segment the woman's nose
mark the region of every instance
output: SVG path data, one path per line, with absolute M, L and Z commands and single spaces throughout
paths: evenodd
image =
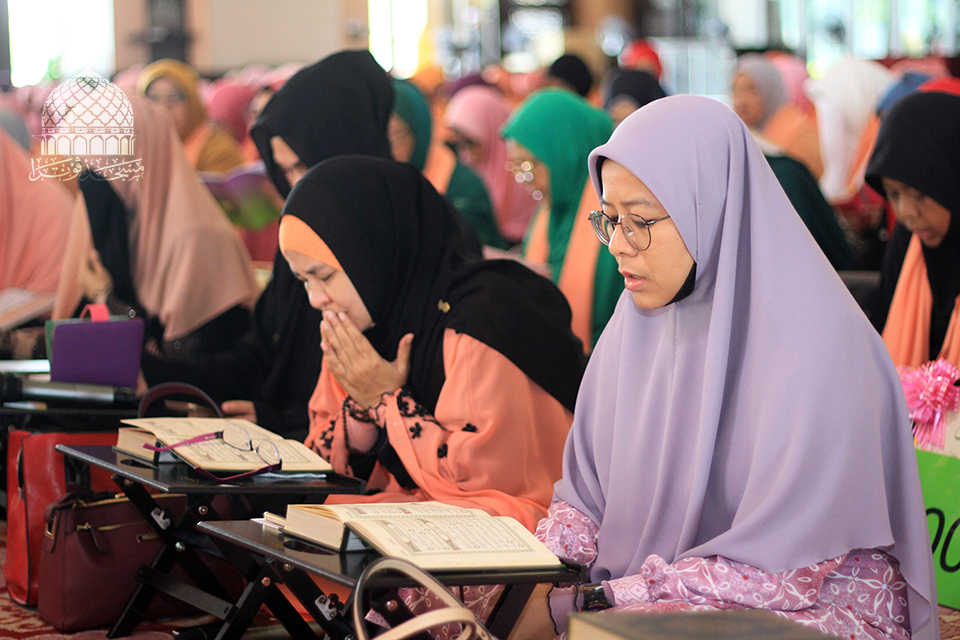
M 901 197 L 898 201 L 895 210 L 897 217 L 907 221 L 914 221 L 920 216 L 919 209 L 911 199 Z
M 638 253 L 629 243 L 624 235 L 623 230 L 621 225 L 616 225 L 611 235 L 608 249 L 612 255 L 617 256 L 622 254 L 631 255 Z
M 331 302 L 331 298 L 325 293 L 317 288 L 308 288 L 308 297 L 310 305 L 315 308 L 322 310 Z

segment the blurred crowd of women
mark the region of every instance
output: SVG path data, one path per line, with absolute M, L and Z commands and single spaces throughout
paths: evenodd
M 591 567 L 590 600 L 637 610 L 682 610 L 684 588 L 698 590 L 697 607 L 728 608 L 750 588 L 715 582 L 728 571 L 763 584 L 817 583 L 808 600 L 765 594 L 755 605 L 845 638 L 936 638 L 935 592 L 909 433 L 894 364 L 916 366 L 941 357 L 960 366 L 960 227 L 951 218 L 960 205 L 960 85 L 943 59 L 880 62 L 845 58 L 818 78 L 809 78 L 802 60 L 784 51 L 743 53 L 730 73 L 728 102 L 673 95 L 653 42 L 636 41 L 602 74 L 571 53 L 532 74 L 512 74 L 497 66 L 454 80 L 429 64 L 411 78 L 391 78 L 366 51 L 342 51 L 310 65 L 252 66 L 210 80 L 180 61 L 163 60 L 115 74 L 129 101 L 143 173 L 136 180 L 106 180 L 92 163 L 74 181 L 31 180 L 44 104 L 54 85 L 15 89 L 0 95 L 0 287 L 56 293 L 53 318 L 75 317 L 90 302 L 146 323 L 141 385 L 177 380 L 205 389 L 225 411 L 306 443 L 342 471 L 368 479 L 369 501 L 440 500 L 517 518 L 553 548 Z M 584 606 L 583 586 L 538 595 L 541 611 L 524 618 L 533 636 L 563 631 L 563 613 Z M 0 335 L 3 357 L 42 356 L 44 342 L 29 328 Z M 875 292 L 854 302 L 837 273 L 876 271 Z M 462 593 L 481 612 L 495 592 L 475 587 Z M 856 610 L 830 595 L 840 588 L 858 593 Z M 839 423 L 831 448 L 819 445 L 826 422 Z M 894 592 L 883 611 L 861 604 Z

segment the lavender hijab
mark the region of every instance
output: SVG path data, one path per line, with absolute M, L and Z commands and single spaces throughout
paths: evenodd
M 595 581 L 635 574 L 647 557 L 655 553 L 671 563 L 681 558 L 720 555 L 773 573 L 808 566 L 858 548 L 881 548 L 896 558 L 908 585 L 913 638 L 923 640 L 938 637 L 932 557 L 915 457 L 902 390 L 886 349 L 794 211 L 746 126 L 731 110 L 708 98 L 678 95 L 655 101 L 629 116 L 606 143 L 589 155 L 593 185 L 601 191 L 599 165 L 608 157 L 627 168 L 651 189 L 671 216 L 698 266 L 694 290 L 683 300 L 652 311 L 637 308 L 626 292 L 593 351 L 580 391 L 555 495 L 590 516 L 599 526 L 598 556 L 590 577 Z

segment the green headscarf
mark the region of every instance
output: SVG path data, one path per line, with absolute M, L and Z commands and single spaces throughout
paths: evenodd
M 562 89 L 546 89 L 530 95 L 520 106 L 504 128 L 503 135 L 523 146 L 548 167 L 550 173 L 551 207 L 548 228 L 549 251 L 548 258 L 554 281 L 558 281 L 581 197 L 589 175 L 588 156 L 593 149 L 607 141 L 613 130 L 612 121 L 606 113 L 593 107 L 579 96 Z M 623 290 L 623 281 L 617 270 L 617 263 L 609 251 L 602 248 L 597 257 L 592 306 L 592 342 L 595 343 L 611 315 Z
M 589 175 L 587 162 L 590 151 L 608 140 L 613 130 L 612 121 L 606 113 L 595 108 L 580 97 L 565 89 L 544 89 L 529 96 L 519 107 L 504 127 L 503 134 L 505 138 L 512 139 L 530 151 L 538 160 L 546 165 L 550 172 L 550 196 L 551 208 L 548 229 L 550 248 L 548 260 L 556 280 L 560 273 L 578 206 Z
M 496 225 L 493 209 L 487 190 L 481 179 L 458 160 L 444 195 L 476 231 L 481 244 L 507 249 L 507 245 L 500 235 Z M 415 141 L 414 147 L 409 163 L 422 172 L 425 168 L 430 149 L 432 134 L 432 117 L 428 101 L 422 92 L 412 83 L 402 80 L 394 80 L 394 112 L 405 122 L 410 129 Z
M 422 172 L 425 166 L 430 146 L 432 133 L 432 119 L 429 105 L 425 97 L 418 88 L 411 83 L 404 80 L 394 80 L 394 111 L 409 127 L 415 139 L 415 143 L 412 155 L 409 162 Z

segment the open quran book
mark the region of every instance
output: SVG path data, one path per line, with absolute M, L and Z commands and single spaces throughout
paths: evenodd
M 333 505 L 288 505 L 283 532 L 327 547 L 344 551 L 374 549 L 384 555 L 404 558 L 427 570 L 537 569 L 561 566 L 561 561 L 515 519 L 503 516 L 491 516 L 480 509 L 469 509 L 432 502 L 409 503 L 396 503 Z
M 116 450 L 155 463 L 173 459 L 169 453 L 209 472 L 253 471 L 264 466 L 265 460 L 257 451 L 258 447 L 269 445 L 271 455 L 279 454 L 282 472 L 313 472 L 320 473 L 333 471 L 330 464 L 299 441 L 285 439 L 281 436 L 246 420 L 223 418 L 174 418 L 165 417 L 122 420 L 130 427 L 119 428 Z M 170 451 L 157 453 L 145 448 L 143 444 L 169 446 L 207 434 L 214 434 L 220 432 L 226 434 L 227 438 L 215 437 L 202 441 L 175 447 Z M 230 430 L 240 432 L 239 448 L 229 436 Z M 244 450 L 244 437 L 250 441 L 250 450 Z
M 0 291 L 0 332 L 13 329 L 29 321 L 49 315 L 53 308 L 56 294 L 35 292 L 19 288 L 8 288 Z

